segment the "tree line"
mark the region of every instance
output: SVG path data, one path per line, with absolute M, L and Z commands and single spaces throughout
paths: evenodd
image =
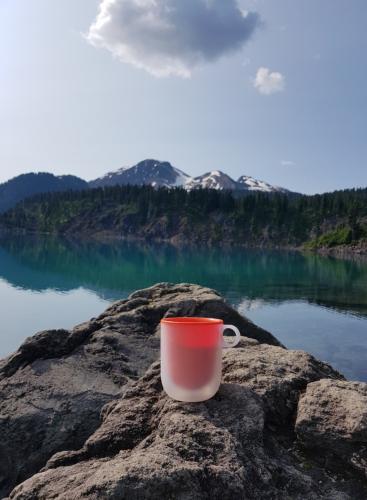
M 141 233 L 148 225 L 150 229 L 160 221 L 160 229 L 163 223 L 168 237 L 172 237 L 175 231 L 198 227 L 206 239 L 219 240 L 224 233 L 235 242 L 264 242 L 297 245 L 308 242 L 311 246 L 341 244 L 347 244 L 367 237 L 367 189 L 351 189 L 316 195 L 306 195 L 290 196 L 286 194 L 253 192 L 245 195 L 234 192 L 205 189 L 186 190 L 182 188 L 154 188 L 150 186 L 125 185 L 82 190 L 40 194 L 22 201 L 18 205 L 1 216 L 1 224 L 8 228 L 21 228 L 27 230 L 56 233 L 71 232 L 74 228 L 94 230 L 126 231 L 128 227 Z

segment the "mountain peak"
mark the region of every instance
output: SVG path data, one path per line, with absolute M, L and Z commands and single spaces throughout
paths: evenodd
M 223 171 L 217 169 L 195 177 L 191 176 L 175 167 L 169 161 L 161 161 L 151 158 L 140 161 L 136 165 L 129 167 L 124 167 L 114 172 L 110 172 L 104 176 L 94 180 L 89 183 L 89 187 L 94 187 L 131 184 L 134 185 L 150 185 L 154 187 L 168 187 L 168 188 L 180 186 L 188 190 L 201 188 L 221 190 L 243 191 L 282 192 L 288 192 L 285 189 L 272 186 L 266 182 L 257 180 L 247 175 L 243 175 L 236 181 Z
M 274 186 L 244 174 L 236 181 L 222 171 L 217 169 L 195 177 L 191 176 L 172 165 L 167 161 L 161 161 L 154 159 L 146 159 L 130 167 L 124 166 L 115 171 L 109 172 L 103 176 L 88 183 L 73 175 L 56 175 L 46 172 L 35 172 L 25 173 L 15 177 L 0 185 L 0 213 L 12 208 L 15 204 L 24 199 L 40 193 L 70 190 L 80 190 L 99 187 L 119 185 L 149 185 L 155 187 L 181 187 L 189 191 L 200 188 L 241 192 L 289 193 L 286 189 Z
M 185 185 L 185 188 L 189 190 L 197 188 L 201 188 L 221 190 L 234 190 L 238 189 L 234 180 L 229 176 L 223 172 L 218 170 L 214 170 L 206 173 L 200 176 L 194 177 L 189 180 Z
M 246 189 L 250 191 L 274 192 L 288 193 L 289 192 L 287 189 L 280 187 L 271 185 L 264 181 L 259 180 L 247 175 L 243 175 L 238 178 L 237 183 L 241 185 Z
M 145 159 L 133 166 L 121 169 L 115 172 L 110 172 L 107 177 L 102 177 L 89 183 L 90 187 L 110 186 L 118 184 L 123 185 L 129 184 L 136 185 L 151 185 L 155 187 L 171 187 L 184 185 L 189 176 L 180 170 L 174 167 L 167 161 L 160 161 L 153 159 Z

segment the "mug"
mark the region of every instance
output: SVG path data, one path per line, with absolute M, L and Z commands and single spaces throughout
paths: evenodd
M 218 390 L 221 382 L 222 366 L 222 348 L 234 347 L 240 341 L 240 332 L 235 326 L 223 324 L 223 320 L 214 318 L 194 317 L 169 317 L 161 320 L 161 379 L 164 390 L 172 398 L 179 401 L 190 402 L 204 401 L 214 396 Z M 233 341 L 229 342 L 232 337 L 225 339 L 222 332 L 227 329 L 233 330 L 236 336 Z

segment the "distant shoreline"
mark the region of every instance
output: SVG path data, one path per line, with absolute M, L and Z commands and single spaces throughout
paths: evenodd
M 182 240 L 179 235 L 169 238 L 159 238 L 135 236 L 130 235 L 126 236 L 120 235 L 113 231 L 86 232 L 76 235 L 67 232 L 63 233 L 32 231 L 22 228 L 3 228 L 0 228 L 0 238 L 6 235 L 15 235 L 53 236 L 72 240 L 79 239 L 105 242 L 120 241 L 163 244 L 169 244 L 175 247 L 197 247 L 238 248 L 261 250 L 290 251 L 298 252 L 307 255 L 311 254 L 342 259 L 367 259 L 367 241 L 348 245 L 339 245 L 331 247 L 323 247 L 310 249 L 303 246 L 259 244 L 234 242 L 236 241 L 210 242 L 206 241 L 199 243 L 195 241 Z
M 367 242 L 362 242 L 361 244 L 343 245 L 332 247 L 322 247 L 313 251 L 314 252 L 320 255 L 329 256 L 339 258 L 356 258 L 367 259 Z

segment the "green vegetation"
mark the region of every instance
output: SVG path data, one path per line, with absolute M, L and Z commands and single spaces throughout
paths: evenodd
M 350 227 L 340 227 L 321 236 L 305 244 L 305 248 L 313 249 L 321 247 L 333 247 L 339 245 L 344 245 L 352 243 L 352 231 Z
M 116 236 L 166 240 L 173 238 L 184 242 L 229 243 L 270 246 L 305 246 L 311 250 L 323 246 L 329 247 L 361 241 L 367 238 L 367 189 L 353 189 L 311 196 L 289 196 L 281 194 L 268 195 L 260 192 L 238 197 L 232 193 L 203 189 L 188 192 L 181 188 L 169 189 L 164 188 L 156 189 L 149 186 L 131 186 L 127 185 L 67 192 L 41 194 L 23 201 L 1 216 L 0 223 L 7 228 L 20 228 L 27 231 L 57 234 L 87 235 L 108 234 Z
M 367 242 L 367 224 L 364 224 L 355 222 L 338 227 L 337 228 L 307 242 L 304 246 L 307 249 L 313 250 L 319 248 L 331 248 L 337 246 L 355 244 L 363 241 Z

